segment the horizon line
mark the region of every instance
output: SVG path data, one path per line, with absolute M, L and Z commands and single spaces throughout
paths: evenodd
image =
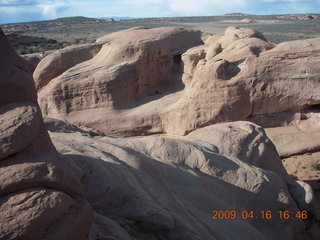
M 224 16 L 229 17 L 233 17 L 232 14 L 236 14 L 246 16 L 274 16 L 295 15 L 320 15 L 320 13 L 289 13 L 281 14 L 277 13 L 271 14 L 255 14 L 243 13 L 239 13 L 235 12 L 237 13 L 228 13 L 220 15 L 195 15 L 177 16 L 173 16 L 153 17 L 138 17 L 118 16 L 110 16 L 105 17 L 103 16 L 99 17 L 79 16 L 70 16 L 40 20 L 32 21 L 24 21 L 18 22 L 20 21 L 14 22 L 4 23 L 0 23 L 0 25 L 20 24 L 27 23 L 33 23 L 40 22 L 53 21 L 61 19 L 74 18 L 83 18 L 99 20 L 108 19 L 113 19 L 113 18 L 121 20 L 125 20 L 146 19 L 152 19 L 173 18 L 186 18 L 207 17 L 222 17 Z M 236 17 L 240 17 L 238 16 L 233 16 Z

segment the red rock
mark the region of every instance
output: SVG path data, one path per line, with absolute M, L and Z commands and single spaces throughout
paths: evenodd
M 70 166 L 66 160 L 55 149 L 45 129 L 39 107 L 37 103 L 35 87 L 27 63 L 18 56 L 9 45 L 4 35 L 0 29 L 0 142 L 0 235 L 0 239 L 21 239 L 25 240 L 42 239 L 86 239 L 92 222 L 92 211 L 84 196 L 84 192 L 80 180 L 82 175 L 79 171 Z

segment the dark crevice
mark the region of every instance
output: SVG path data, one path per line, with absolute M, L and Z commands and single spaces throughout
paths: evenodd
M 182 62 L 182 55 L 181 54 L 177 54 L 173 56 L 173 61 L 177 64 L 181 64 Z
M 320 104 L 315 104 L 311 105 L 305 108 L 304 110 L 308 110 L 312 112 L 320 112 Z

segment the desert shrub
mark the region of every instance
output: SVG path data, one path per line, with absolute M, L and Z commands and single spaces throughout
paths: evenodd
M 16 52 L 19 52 L 17 53 L 21 55 L 28 54 L 28 51 L 25 49 L 20 49 Z
M 101 132 L 99 132 L 99 136 L 102 137 L 106 136 L 105 133 Z
M 313 163 L 311 166 L 312 169 L 315 170 L 320 170 L 320 163 Z
M 49 39 L 47 42 L 50 44 L 57 44 L 58 43 L 57 40 L 53 39 Z
M 91 129 L 88 133 L 88 137 L 92 138 L 93 136 L 94 138 L 95 134 Z
M 75 39 L 73 43 L 76 44 L 81 44 L 89 42 L 86 38 L 78 38 L 76 39 Z
M 95 131 L 89 130 L 87 136 L 93 138 L 91 137 L 101 136 L 99 137 L 103 137 L 106 135 L 104 133 L 99 131 Z

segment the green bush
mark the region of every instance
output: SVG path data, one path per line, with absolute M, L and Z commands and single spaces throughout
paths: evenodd
M 95 134 L 91 129 L 88 133 L 88 137 L 92 138 L 93 136 L 94 138 Z
M 315 163 L 311 165 L 311 168 L 314 170 L 320 170 L 320 163 Z

